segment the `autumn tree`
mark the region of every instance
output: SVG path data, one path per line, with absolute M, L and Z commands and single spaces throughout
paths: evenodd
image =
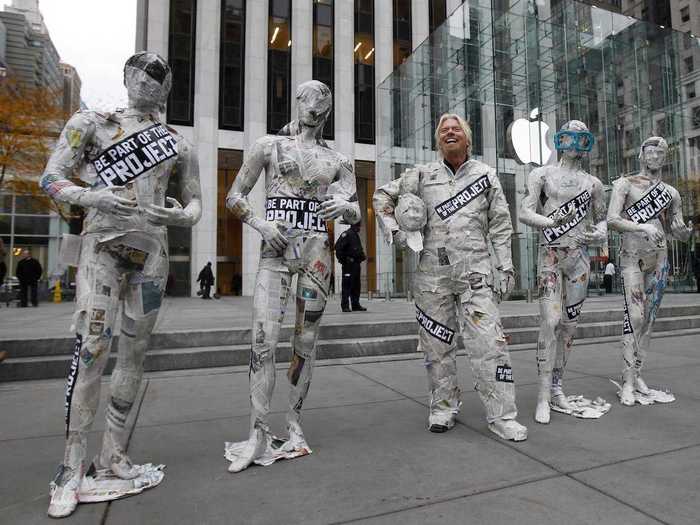
M 4 190 L 36 197 L 33 201 L 39 211 L 53 210 L 65 217 L 64 213 L 38 188 L 38 180 L 43 171 L 63 123 L 63 115 L 57 94 L 47 88 L 26 86 L 11 77 L 0 79 L 0 190 Z

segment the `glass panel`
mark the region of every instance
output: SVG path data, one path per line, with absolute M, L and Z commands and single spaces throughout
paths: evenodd
M 49 227 L 50 217 L 33 217 L 16 215 L 14 219 L 14 235 L 49 235 Z
M 219 128 L 243 131 L 244 75 L 245 9 L 245 0 L 222 0 L 221 9 L 220 77 L 219 104 Z
M 334 54 L 333 50 L 334 40 L 334 15 L 333 0 L 314 0 L 313 11 L 314 26 L 313 31 L 313 78 L 324 83 L 334 92 Z M 323 137 L 332 140 L 334 136 L 334 115 L 332 111 L 324 127 Z
M 355 0 L 354 24 L 355 28 L 354 52 L 355 74 L 355 141 L 361 143 L 374 144 L 375 140 L 375 79 L 374 56 L 374 0 Z
M 51 200 L 48 196 L 39 194 L 37 195 L 16 195 L 15 202 L 15 213 L 24 214 L 37 214 L 46 215 L 50 213 Z
M 226 196 L 243 162 L 243 151 L 219 149 L 218 153 L 217 190 L 217 292 L 222 295 L 242 295 L 242 222 L 226 209 L 225 202 Z M 253 279 L 255 275 L 249 275 L 246 279 Z
M 472 155 L 497 169 L 506 192 L 516 233 L 513 239 L 514 262 L 519 273 L 519 296 L 535 295 L 536 232 L 516 222 L 527 175 L 536 165 L 557 163 L 552 134 L 569 119 L 584 120 L 596 140 L 582 167 L 601 180 L 608 191 L 614 179 L 638 171 L 638 147 L 643 139 L 653 134 L 663 134 L 671 146 L 662 177 L 681 190 L 685 215 L 697 223 L 700 185 L 696 180 L 700 165 L 699 117 L 694 121 L 697 96 L 691 99 L 692 89 L 687 89 L 700 49 L 697 38 L 620 14 L 618 1 L 614 12 L 575 1 L 474 0 L 461 6 L 402 62 L 395 43 L 395 71 L 379 85 L 377 107 L 384 113 L 378 116 L 376 181 L 379 187 L 399 175 L 403 167 L 436 160 L 432 131 L 440 114 L 449 111 L 464 115 L 473 129 Z M 397 294 L 410 280 L 414 263 L 407 257 L 400 258 L 385 246 L 377 245 L 377 260 L 381 261 L 378 288 Z M 690 247 L 673 241 L 670 251 L 672 274 L 681 276 L 688 271 Z M 611 234 L 608 250 L 591 249 L 594 277 L 607 257 L 616 258 L 619 239 Z M 399 20 L 406 6 L 395 0 L 395 41 L 398 28 L 407 29 Z M 648 18 L 663 19 L 665 9 L 648 9 Z M 591 293 L 598 293 L 598 277 L 593 278 Z
M 193 121 L 194 105 L 195 46 L 196 10 L 196 0 L 170 0 L 169 45 L 168 61 L 172 69 L 172 86 L 168 102 L 167 120 L 171 123 L 185 125 L 192 125 Z
M 12 213 L 12 194 L 0 194 L 0 212 Z
M 268 133 L 275 134 L 291 120 L 291 47 L 292 43 L 291 26 L 291 0 L 270 0 L 269 6 L 268 57 Z

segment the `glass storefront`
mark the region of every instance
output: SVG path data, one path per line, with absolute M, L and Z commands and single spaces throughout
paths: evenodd
M 536 234 L 516 220 L 528 173 L 539 164 L 556 163 L 553 134 L 566 120 L 583 120 L 597 140 L 583 167 L 602 181 L 609 193 L 613 180 L 639 170 L 638 153 L 641 140 L 652 135 L 664 135 L 670 147 L 662 178 L 681 190 L 687 183 L 691 155 L 686 137 L 694 125 L 684 103 L 681 50 L 700 45 L 700 41 L 688 35 L 579 2 L 555 0 L 471 0 L 460 7 L 380 85 L 378 94 L 377 187 L 399 175 L 403 166 L 435 161 L 433 134 L 437 116 L 447 111 L 464 115 L 474 130 L 473 156 L 496 168 L 509 200 L 514 229 L 513 256 L 518 273 L 517 296 L 526 297 L 535 290 Z M 377 243 L 379 287 L 400 294 L 416 263 L 396 255 L 384 243 Z M 689 283 L 694 243 L 673 242 L 671 247 L 672 285 L 681 288 Z M 619 238 L 611 233 L 608 249 L 592 249 L 592 292 L 597 294 L 598 276 L 609 256 L 615 263 Z M 698 194 L 683 191 L 685 217 L 697 219 Z

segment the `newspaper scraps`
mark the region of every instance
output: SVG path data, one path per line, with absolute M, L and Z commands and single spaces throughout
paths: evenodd
M 676 400 L 675 395 L 668 391 L 649 388 L 648 393 L 644 393 L 637 390 L 634 391 L 635 404 L 646 405 L 651 405 L 655 403 L 670 403 Z M 623 385 L 611 379 L 610 380 L 617 388 L 617 394 L 619 399 Z
M 312 450 L 306 445 L 300 447 L 296 447 L 290 444 L 292 440 L 285 440 L 272 436 L 265 450 L 259 457 L 254 460 L 255 465 L 268 466 L 280 459 L 291 459 L 312 454 Z M 225 456 L 227 460 L 233 462 L 244 452 L 248 441 L 244 441 L 235 443 L 229 442 L 225 442 Z
M 608 413 L 612 405 L 600 397 L 593 400 L 588 399 L 581 395 L 570 395 L 566 397 L 571 410 L 564 409 L 553 403 L 550 404 L 551 410 L 562 413 L 585 419 L 597 419 Z

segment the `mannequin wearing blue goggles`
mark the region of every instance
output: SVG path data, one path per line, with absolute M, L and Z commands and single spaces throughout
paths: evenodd
M 574 150 L 580 152 L 590 152 L 595 142 L 594 136 L 589 131 L 580 131 L 564 130 L 556 133 L 554 137 L 555 148 L 559 151 L 565 151 Z

